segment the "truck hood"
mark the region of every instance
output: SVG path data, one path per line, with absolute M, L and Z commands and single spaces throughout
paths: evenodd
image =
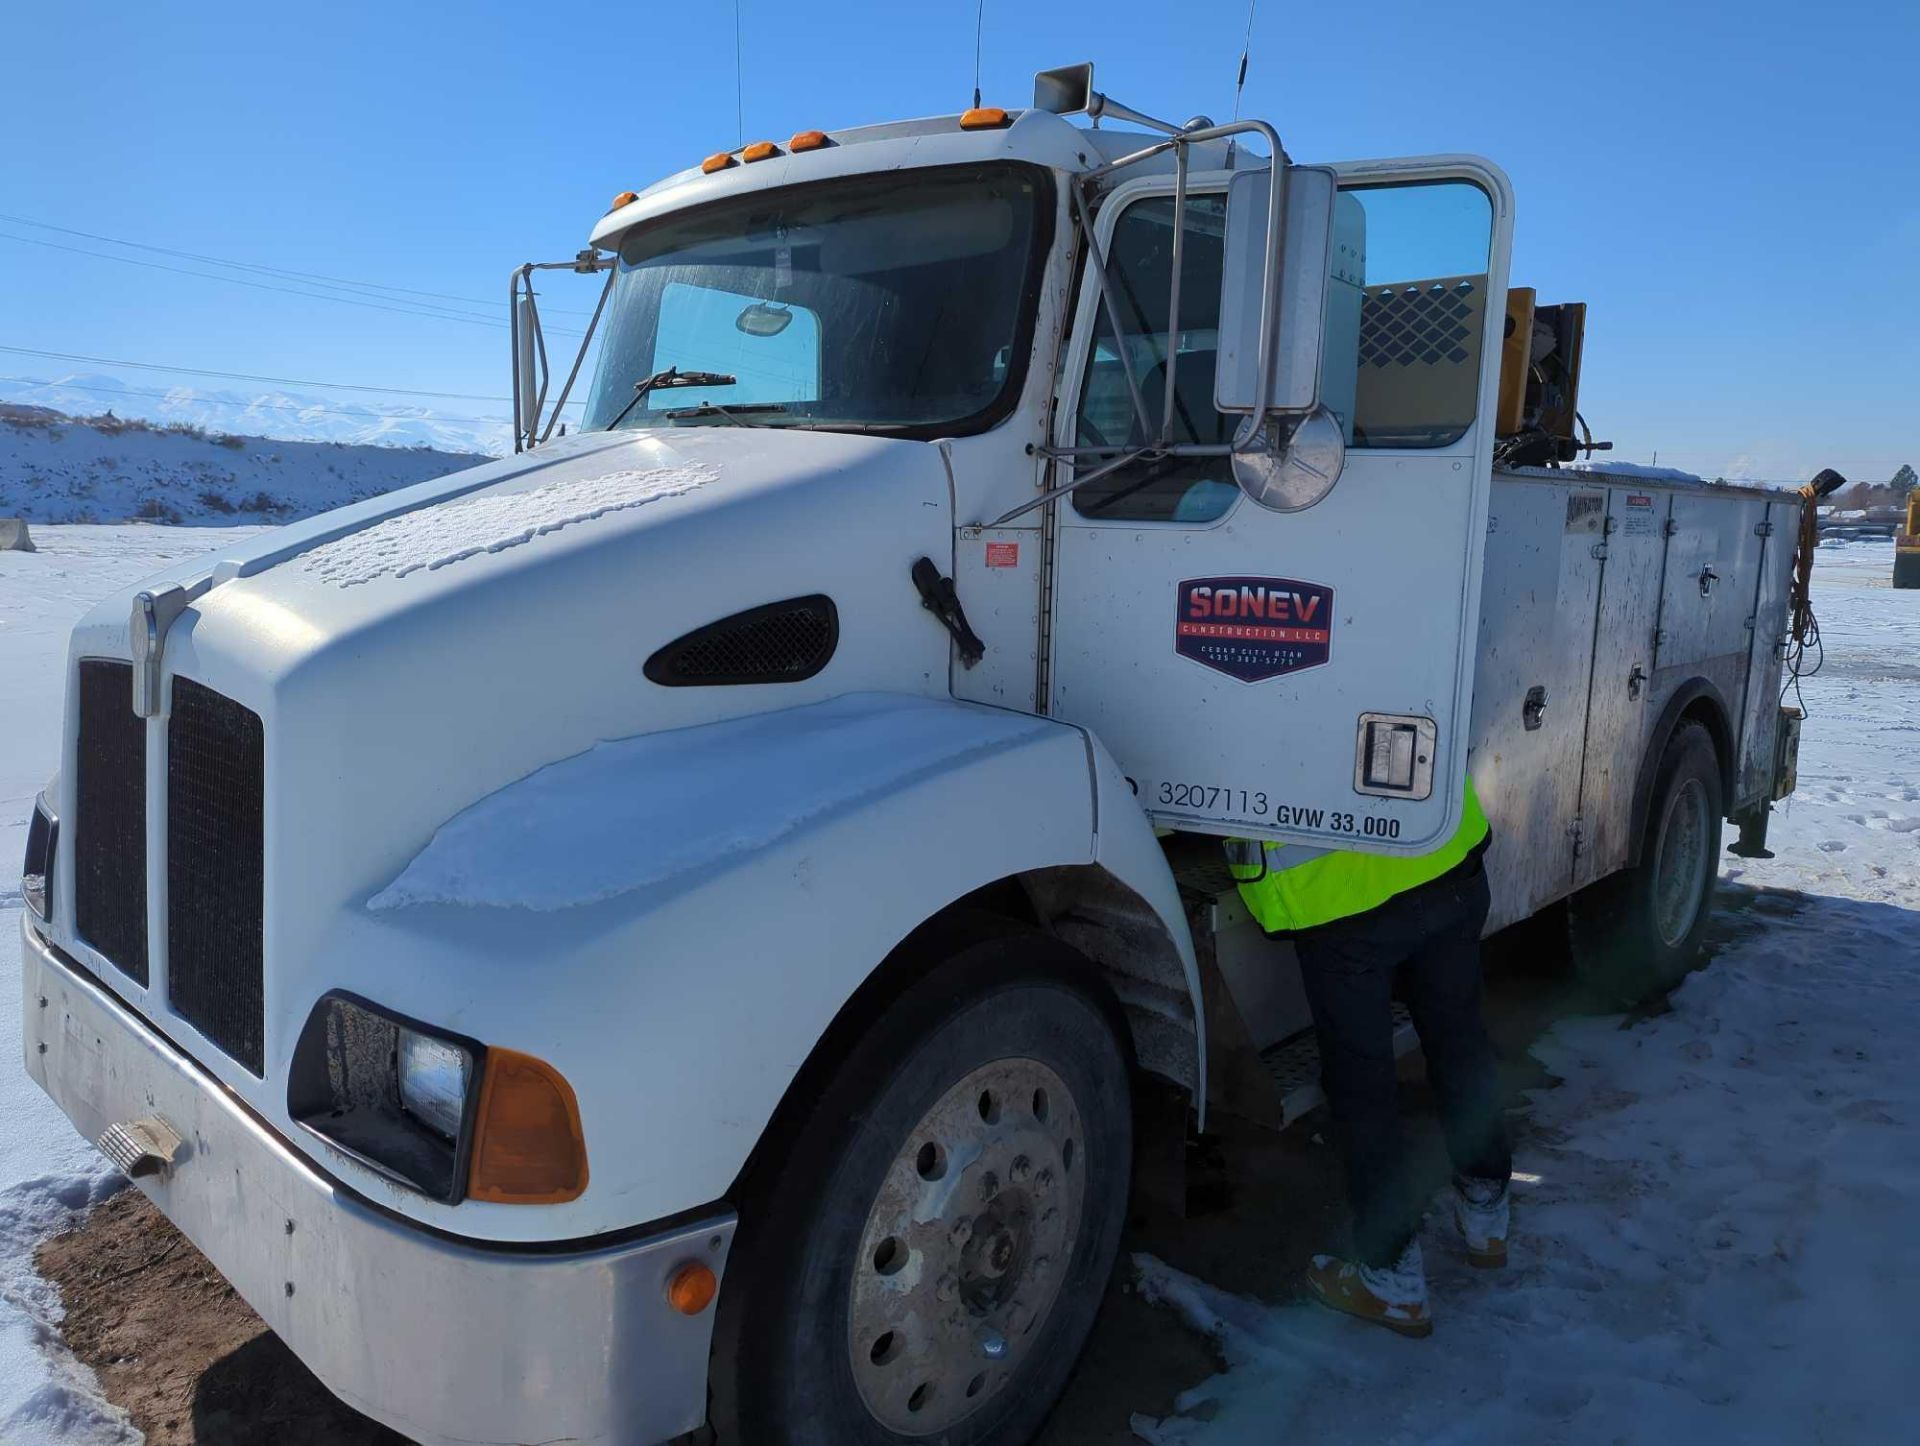
M 948 637 L 917 597 L 909 569 L 923 555 L 951 570 L 952 507 L 947 468 L 935 444 L 779 429 L 688 428 L 579 437 L 283 528 L 146 584 L 211 582 L 166 636 L 164 677 L 187 677 L 243 704 L 261 718 L 265 752 L 268 971 L 326 936 L 328 917 L 354 910 L 394 878 L 448 818 L 504 786 L 603 741 L 812 703 L 854 691 L 948 696 Z M 806 680 L 730 686 L 659 686 L 643 670 L 656 650 L 697 628 L 763 604 L 815 594 L 834 600 L 838 642 L 826 668 Z M 130 592 L 105 601 L 74 633 L 72 656 L 127 657 Z M 310 1001 L 282 997 L 269 1006 L 304 1012 Z

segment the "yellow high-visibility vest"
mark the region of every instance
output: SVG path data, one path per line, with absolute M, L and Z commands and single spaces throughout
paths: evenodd
M 1442 877 L 1468 859 L 1490 837 L 1490 828 L 1469 777 L 1465 782 L 1463 816 L 1455 833 L 1441 848 L 1419 856 L 1371 854 L 1242 839 L 1225 840 L 1229 864 L 1243 902 L 1264 931 L 1270 935 L 1292 933 L 1370 911 L 1398 895 Z

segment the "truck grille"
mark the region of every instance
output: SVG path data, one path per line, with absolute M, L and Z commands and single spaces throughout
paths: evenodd
M 263 1074 L 263 831 L 264 739 L 261 719 L 249 709 L 189 679 L 174 678 L 168 729 L 167 831 L 168 928 L 168 992 L 174 1010 L 226 1053 L 257 1075 Z
M 131 663 L 84 658 L 79 665 L 79 710 L 75 834 L 76 927 L 82 939 L 143 988 L 148 981 L 145 721 L 133 713 Z

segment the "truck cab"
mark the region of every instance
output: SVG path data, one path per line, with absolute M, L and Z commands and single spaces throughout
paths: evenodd
M 1118 105 L 1074 67 L 1037 78 L 1035 106 L 796 135 L 719 152 L 610 208 L 573 269 L 604 274 L 601 356 L 579 431 L 558 437 L 529 267 L 515 283 L 517 455 L 276 530 L 103 602 L 72 635 L 63 754 L 28 843 L 27 1067 L 339 1396 L 415 1440 L 817 1443 L 923 1438 L 1011 1446 L 1034 1435 L 1086 1339 L 1126 1218 L 1138 1102 L 1171 1097 L 1181 1127 L 1223 1107 L 1283 1125 L 1313 1093 L 1297 986 L 1222 879 L 1221 836 L 1417 854 L 1451 834 L 1470 760 L 1508 852 L 1494 874 L 1501 923 L 1607 885 L 1633 957 L 1686 962 L 1699 950 L 1722 817 L 1763 818 L 1789 766 L 1776 717 L 1790 501 L 1502 464 L 1516 436 L 1563 461 L 1558 433 L 1501 421 L 1513 197 L 1499 168 L 1472 156 L 1295 165 L 1264 121 L 1163 123 Z

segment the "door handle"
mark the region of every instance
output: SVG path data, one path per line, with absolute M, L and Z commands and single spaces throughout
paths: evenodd
M 1706 565 L 1702 570 L 1699 576 L 1699 585 L 1701 596 L 1706 597 L 1710 595 L 1713 585 L 1718 579 L 1718 575 L 1710 565 Z
M 1638 700 L 1641 696 L 1647 675 L 1641 666 L 1637 662 L 1630 672 L 1627 685 L 1630 700 Z

